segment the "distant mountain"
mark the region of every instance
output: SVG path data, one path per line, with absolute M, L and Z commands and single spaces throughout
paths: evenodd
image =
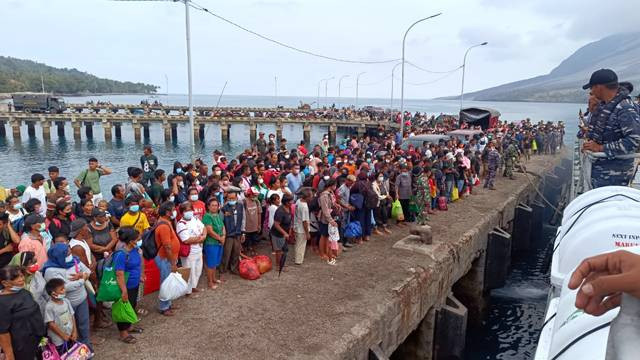
M 43 79 L 45 91 L 61 94 L 117 93 L 156 93 L 158 86 L 140 83 L 124 82 L 100 78 L 94 75 L 74 69 L 56 68 L 32 61 L 0 56 L 0 93 L 6 93 L 26 91 L 40 92 L 42 88 L 41 78 Z
M 617 72 L 620 81 L 630 81 L 635 86 L 634 93 L 640 91 L 640 32 L 612 35 L 586 45 L 576 51 L 548 74 L 514 82 L 475 92 L 465 94 L 465 100 L 492 101 L 528 101 L 551 102 L 586 102 L 588 93 L 581 88 L 589 79 L 592 72 L 601 68 L 610 68 Z M 459 99 L 459 96 L 443 98 L 444 99 Z

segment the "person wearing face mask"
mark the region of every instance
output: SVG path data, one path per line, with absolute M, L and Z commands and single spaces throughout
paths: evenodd
M 52 181 L 53 187 L 53 192 L 48 193 L 47 198 L 48 201 L 52 201 L 54 202 L 61 198 L 65 198 L 68 202 L 71 198 L 67 198 L 70 194 L 69 181 L 64 177 L 57 177 Z
M 38 266 L 42 267 L 47 260 L 47 249 L 45 245 L 44 240 L 41 234 L 45 227 L 45 219 L 36 214 L 31 214 L 26 216 L 24 222 L 24 231 L 17 249 L 21 252 L 30 251 L 34 252 Z
M 389 194 L 389 187 L 388 180 L 385 180 L 383 173 L 377 173 L 375 179 L 371 183 L 373 192 L 376 194 L 379 200 L 378 206 L 374 210 L 374 216 L 376 225 L 378 228 L 378 230 L 386 233 L 391 234 L 387 224 L 389 209 L 391 202 Z
M 202 251 L 202 245 L 206 238 L 206 230 L 203 223 L 196 215 L 191 202 L 185 202 L 180 205 L 180 212 L 183 216 L 177 223 L 176 228 L 176 232 L 182 244 L 189 245 L 189 251 L 186 257 L 181 254 L 181 262 L 184 267 L 190 268 L 190 274 L 188 282 L 189 289 L 187 295 L 201 291 L 197 287 L 202 271 L 203 266 Z
M 92 348 L 90 337 L 90 322 L 89 309 L 85 284 L 86 280 L 90 277 L 91 271 L 80 259 L 72 255 L 71 250 L 67 244 L 57 243 L 50 248 L 48 252 L 48 260 L 44 265 L 42 271 L 45 280 L 48 281 L 55 278 L 64 280 L 65 296 L 72 305 L 75 316 L 76 326 L 78 333 L 78 341 Z
M 116 272 L 116 280 L 121 291 L 122 295 L 122 301 L 130 303 L 134 310 L 136 309 L 140 284 L 145 281 L 144 268 L 144 264 L 138 250 L 142 242 L 140 235 L 133 227 L 122 227 L 118 230 L 117 237 L 124 246 L 124 247 L 114 253 L 112 259 L 113 267 Z M 119 322 L 116 324 L 119 331 L 121 341 L 128 344 L 132 344 L 137 341 L 131 334 L 138 334 L 142 333 L 143 329 L 133 326 L 133 324 L 125 322 Z M 128 274 L 128 278 L 125 278 L 125 274 Z
M 105 257 L 114 250 L 118 240 L 115 229 L 108 219 L 105 212 L 101 211 L 98 211 L 92 222 L 89 224 L 88 229 L 92 240 L 89 245 L 92 252 L 98 262 L 98 268 L 100 268 Z
M 291 169 L 290 173 L 286 175 L 287 184 L 292 194 L 296 194 L 304 182 L 305 177 L 303 173 L 300 172 L 300 165 L 294 164 Z
M 120 226 L 127 226 L 134 227 L 141 235 L 147 228 L 151 227 L 146 216 L 140 209 L 140 205 L 139 204 L 141 199 L 137 196 L 133 195 L 125 199 L 125 207 L 127 208 L 127 212 L 124 214 L 120 220 Z
M 156 229 L 154 234 L 158 252 L 154 260 L 157 267 L 160 273 L 160 284 L 168 277 L 171 272 L 177 271 L 177 264 L 180 247 L 180 242 L 174 229 L 172 224 L 177 215 L 174 203 L 167 201 L 158 208 L 158 212 L 159 218 L 156 225 Z M 158 309 L 161 314 L 165 316 L 173 316 L 177 307 L 172 307 L 172 301 L 158 301 Z
M 189 197 L 188 202 L 191 204 L 191 208 L 194 213 L 194 215 L 197 219 L 201 221 L 203 217 L 206 212 L 206 210 L 204 202 L 199 200 L 198 190 L 194 187 L 189 189 Z
M 185 189 L 184 174 L 178 174 L 169 179 L 171 186 L 172 194 L 174 195 L 176 203 L 181 203 L 187 200 Z
M 56 347 L 58 353 L 62 353 L 74 344 L 78 337 L 77 329 L 75 325 L 75 320 L 73 307 L 66 297 L 65 284 L 63 279 L 55 278 L 48 281 L 45 286 L 45 290 L 49 297 L 45 307 L 44 320 L 47 326 L 48 330 L 47 334 L 50 340 Z
M 222 207 L 221 211 L 224 217 L 224 223 L 226 232 L 226 236 L 224 246 L 222 263 L 220 268 L 220 272 L 223 273 L 228 271 L 234 274 L 238 274 L 238 266 L 241 249 L 241 241 L 243 217 L 243 205 L 237 201 L 237 192 L 231 192 L 227 194 L 227 203 Z
M 13 224 L 26 215 L 26 211 L 23 209 L 23 205 L 20 202 L 19 197 L 11 195 L 6 198 L 7 207 L 6 211 L 9 217 L 9 222 Z
M 48 299 L 46 294 L 42 288 L 46 281 L 44 279 L 42 273 L 39 271 L 40 267 L 36 264 L 35 253 L 28 251 L 26 252 L 21 252 L 15 255 L 11 260 L 8 266 L 14 266 L 18 267 L 22 270 L 25 281 L 25 285 L 24 288 L 31 293 L 34 299 L 39 306 L 42 312 L 43 312 Z
M 46 335 L 46 331 L 42 314 L 38 305 L 28 291 L 24 290 L 25 282 L 24 276 L 20 268 L 13 266 L 8 266 L 0 269 L 0 283 L 3 287 L 0 291 L 0 347 L 7 360 L 32 360 L 38 357 L 38 344 L 41 338 Z
M 54 215 L 51 219 L 49 226 L 49 230 L 53 238 L 59 235 L 63 235 L 68 236 L 70 231 L 70 225 L 71 221 L 75 220 L 75 216 L 72 212 L 72 205 L 62 199 L 60 199 L 56 202 Z
M 158 206 L 160 205 L 162 201 L 161 197 L 164 190 L 163 184 L 166 179 L 165 171 L 161 169 L 154 170 L 153 178 L 153 182 L 150 188 L 149 194 L 154 203 Z

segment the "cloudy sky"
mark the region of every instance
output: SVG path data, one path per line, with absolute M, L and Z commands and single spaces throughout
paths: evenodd
M 406 59 L 427 70 L 446 71 L 460 66 L 467 47 L 487 40 L 489 45 L 472 50 L 467 60 L 466 91 L 472 91 L 546 73 L 584 44 L 614 33 L 637 30 L 640 2 L 633 0 L 608 0 L 605 6 L 617 14 L 615 19 L 602 20 L 603 3 L 595 0 L 395 0 L 236 0 L 230 1 L 196 0 L 197 4 L 250 29 L 296 47 L 332 57 L 369 61 L 400 58 L 403 33 L 413 21 L 440 12 L 444 14 L 415 26 L 407 38 Z M 146 82 L 161 86 L 160 93 L 165 91 L 165 73 L 168 78 L 170 93 L 187 93 L 184 4 L 166 1 L 46 0 L 2 0 L 0 55 L 34 60 L 58 67 L 74 67 L 106 78 Z M 351 75 L 342 81 L 342 96 L 355 96 L 355 74 L 366 72 L 360 79 L 360 96 L 388 98 L 390 94 L 392 63 L 373 65 L 339 63 L 301 54 L 265 41 L 230 25 L 206 13 L 191 9 L 191 22 L 194 92 L 200 94 L 217 94 L 227 80 L 226 94 L 273 95 L 276 75 L 279 95 L 316 95 L 319 79 L 334 76 L 328 85 L 329 96 L 337 96 L 339 76 Z M 411 98 L 430 98 L 460 93 L 461 72 L 438 74 L 427 73 L 407 66 L 405 96 Z M 398 66 L 395 79 L 401 78 Z M 399 95 L 399 80 L 394 89 Z

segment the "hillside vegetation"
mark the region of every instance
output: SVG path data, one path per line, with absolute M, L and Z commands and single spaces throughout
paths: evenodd
M 45 91 L 61 94 L 117 93 L 155 93 L 158 88 L 157 86 L 148 84 L 118 81 L 100 78 L 94 75 L 74 69 L 57 68 L 33 61 L 0 56 L 0 93 L 7 93 L 27 91 L 41 92 L 41 76 L 44 81 Z

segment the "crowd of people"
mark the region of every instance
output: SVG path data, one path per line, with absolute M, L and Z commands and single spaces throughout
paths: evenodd
M 138 301 L 145 292 L 145 280 L 153 267 L 162 282 L 180 267 L 189 268 L 187 296 L 202 296 L 201 292 L 224 286 L 223 278 L 237 273 L 240 259 L 268 248 L 276 265 L 283 263 L 285 273 L 289 266 L 302 266 L 308 257 L 315 256 L 334 267 L 348 249 L 369 242 L 372 236 L 391 233 L 394 226 L 425 223 L 437 212 L 446 210 L 447 203 L 468 198 L 480 187 L 495 189 L 497 174 L 513 179 L 520 163 L 535 155 L 553 153 L 562 145 L 563 125 L 524 120 L 516 123 L 499 123 L 496 127 L 466 138 L 452 138 L 435 143 L 424 142 L 421 146 L 402 144 L 393 133 L 378 132 L 373 136 L 352 136 L 331 147 L 326 136 L 321 143 L 310 148 L 303 142 L 291 146 L 286 140 L 261 133 L 253 146 L 231 159 L 217 150 L 206 160 L 198 159 L 191 163 L 175 162 L 170 169 L 161 169 L 151 147 L 145 147 L 139 163 L 129 167 L 122 183 L 103 190 L 101 183 L 102 176 L 121 176 L 91 157 L 86 168 L 77 174 L 61 174 L 56 166 L 49 167 L 47 177 L 39 173 L 32 174 L 29 185 L 0 187 L 0 346 L 7 359 L 32 359 L 37 356 L 42 337 L 46 337 L 61 353 L 76 341 L 92 348 L 100 339 L 93 331 L 113 326 L 107 315 L 109 303 L 96 300 L 108 269 L 114 269 L 122 301 L 129 303 L 142 318 L 149 310 L 138 306 Z M 132 345 L 143 329 L 126 322 L 116 322 L 120 341 Z M 170 301 L 159 301 L 157 310 L 164 316 L 176 316 L 180 310 Z M 420 126 L 409 116 L 407 136 L 440 131 Z M 199 282 L 204 269 L 206 281 Z M 142 240 L 152 239 L 153 247 Z

